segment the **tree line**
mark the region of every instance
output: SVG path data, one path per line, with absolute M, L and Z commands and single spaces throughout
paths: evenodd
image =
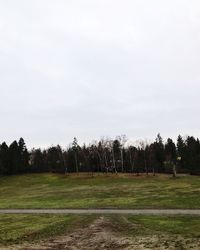
M 53 172 L 57 173 L 88 172 L 102 172 L 106 173 L 110 172 L 115 173 L 119 172 L 139 174 L 142 173 L 155 175 L 157 173 L 168 173 L 172 172 L 176 176 L 176 171 L 184 173 L 196 174 L 200 174 L 200 143 L 199 139 L 192 136 L 183 137 L 179 134 L 176 143 L 169 137 L 165 143 L 159 133 L 154 142 L 148 143 L 145 141 L 138 141 L 136 145 L 128 145 L 126 136 L 119 136 L 114 139 L 103 138 L 88 145 L 85 144 L 81 146 L 78 143 L 77 139 L 75 138 L 68 148 L 64 149 L 59 145 L 50 147 L 46 149 L 34 148 L 32 150 L 28 151 L 23 138 L 20 138 L 19 141 L 15 141 L 8 146 L 4 141 L 0 146 L 0 175 L 7 175 L 27 173 L 32 173 Z

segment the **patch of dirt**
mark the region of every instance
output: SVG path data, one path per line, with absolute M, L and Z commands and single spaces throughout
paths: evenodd
M 56 237 L 40 243 L 34 244 L 29 244 L 21 246 L 15 246 L 7 248 L 0 248 L 0 249 L 11 250 L 64 250 L 168 250 L 185 250 L 190 249 L 196 250 L 200 249 L 200 239 L 185 239 L 180 236 L 159 235 L 147 236 L 143 236 L 127 237 L 122 235 L 115 229 L 113 225 L 109 219 L 102 216 L 94 221 L 89 227 L 85 228 L 81 228 L 67 235 L 63 236 Z

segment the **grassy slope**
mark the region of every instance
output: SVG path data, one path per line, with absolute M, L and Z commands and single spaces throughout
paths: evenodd
M 0 177 L 0 208 L 96 208 L 107 207 L 130 208 L 200 208 L 200 177 L 188 176 L 180 177 L 174 180 L 171 176 L 141 177 L 136 177 L 125 175 L 113 175 L 108 176 L 100 175 L 93 178 L 87 175 L 81 174 L 78 176 L 75 175 L 66 177 L 62 175 L 48 174 L 34 174 L 28 175 L 5 177 Z

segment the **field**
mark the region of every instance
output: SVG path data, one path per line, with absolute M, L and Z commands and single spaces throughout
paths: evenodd
M 73 175 L 69 176 L 50 174 L 33 174 L 28 175 L 5 177 L 0 178 L 0 208 L 200 208 L 200 178 L 195 176 L 182 176 L 174 179 L 167 175 L 152 176 L 148 176 L 116 175 L 96 175 L 94 178 L 87 174 Z
M 66 249 L 70 250 L 103 249 L 118 249 L 131 250 L 154 249 L 158 250 L 163 249 L 179 250 L 194 249 L 200 249 L 200 217 L 184 216 L 166 216 L 94 215 L 20 215 L 0 215 L 0 249 Z M 0 208 L 118 208 L 200 208 L 200 178 L 196 176 L 180 176 L 174 180 L 170 175 L 147 176 L 135 176 L 126 174 L 112 175 L 107 175 L 101 174 L 93 176 L 86 174 L 72 175 L 68 176 L 52 174 L 34 174 L 27 175 L 4 177 L 0 177 Z
M 151 217 L 147 216 L 74 216 L 29 215 L 0 215 L 0 250 L 2 245 L 4 249 L 10 249 L 11 246 L 14 249 L 44 249 L 48 246 L 48 249 L 132 249 L 157 249 L 199 249 L 200 245 L 200 217 L 177 217 L 155 216 Z

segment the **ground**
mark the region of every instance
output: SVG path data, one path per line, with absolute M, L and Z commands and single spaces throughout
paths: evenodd
M 0 208 L 200 208 L 200 201 L 199 197 L 200 193 L 200 177 L 192 176 L 182 176 L 174 179 L 169 175 L 161 175 L 153 177 L 152 175 L 146 176 L 135 176 L 126 174 L 116 175 L 108 175 L 102 174 L 93 176 L 86 174 L 72 175 L 68 176 L 52 174 L 30 174 L 28 175 L 5 177 L 0 178 Z
M 157 250 L 164 249 L 176 250 L 196 249 L 200 249 L 200 216 L 155 216 L 105 215 L 13 215 L 0 215 L 0 249 L 39 249 L 96 250 L 106 250 L 112 249 L 127 250 L 134 249 L 143 250 L 153 249 Z M 0 177 L 0 208 L 106 208 L 200 208 L 200 177 L 190 176 L 179 176 L 176 180 L 168 175 L 146 176 L 135 176 L 127 174 L 115 175 L 106 175 L 102 174 L 94 176 L 87 174 L 72 175 L 68 176 L 52 174 L 34 174 L 28 175 L 5 177 Z
M 1 230 L 2 244 L 0 249 L 10 250 L 19 249 L 29 250 L 38 249 L 46 249 L 51 250 L 55 249 L 78 250 L 124 250 L 142 250 L 153 249 L 158 250 L 162 249 L 179 250 L 193 249 L 195 250 L 200 249 L 200 217 L 172 217 L 126 216 L 84 216 L 52 216 L 46 216 L 21 215 L 21 218 L 14 218 L 9 215 L 5 215 L 1 219 Z M 22 221 L 26 221 L 24 227 L 20 227 Z M 4 228 L 2 228 L 2 219 L 4 219 Z M 10 221 L 13 221 L 13 225 L 9 227 Z M 18 232 L 14 231 L 19 228 Z M 29 224 L 30 220 L 33 223 Z

